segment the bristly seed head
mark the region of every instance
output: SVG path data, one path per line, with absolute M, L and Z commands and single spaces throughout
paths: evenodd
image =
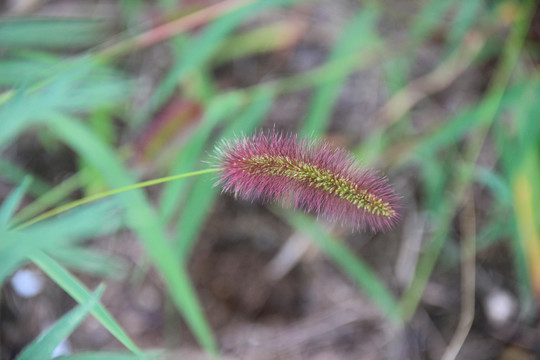
M 274 130 L 266 133 L 262 132 L 249 137 L 242 137 L 233 141 L 223 141 L 216 149 L 217 164 L 221 175 L 218 184 L 222 185 L 224 190 L 244 199 L 258 199 L 291 203 L 295 207 L 315 212 L 328 218 L 352 225 L 357 228 L 369 228 L 374 231 L 391 229 L 399 220 L 398 197 L 386 179 L 373 172 L 361 169 L 356 159 L 348 151 L 333 148 L 327 143 L 306 139 L 301 140 L 296 135 L 284 135 Z

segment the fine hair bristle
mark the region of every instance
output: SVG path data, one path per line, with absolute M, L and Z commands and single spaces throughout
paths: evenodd
M 278 202 L 311 212 L 315 212 L 319 215 L 361 229 L 368 228 L 374 232 L 390 230 L 400 219 L 398 197 L 386 178 L 373 171 L 362 168 L 357 160 L 346 150 L 333 147 L 328 143 L 309 138 L 301 139 L 295 135 L 272 130 L 249 136 L 241 136 L 233 140 L 222 141 L 216 148 L 215 156 L 220 172 L 218 183 L 227 192 L 244 199 Z

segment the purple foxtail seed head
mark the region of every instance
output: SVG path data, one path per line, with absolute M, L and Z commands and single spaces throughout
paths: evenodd
M 295 135 L 285 135 L 275 131 L 260 132 L 252 136 L 238 138 L 232 141 L 224 141 L 216 147 L 216 156 L 220 174 L 219 184 L 225 192 L 230 192 L 243 199 L 260 199 L 264 201 L 280 201 L 333 220 L 352 225 L 357 228 L 370 228 L 373 232 L 390 230 L 399 220 L 399 197 L 389 184 L 386 178 L 360 167 L 357 160 L 347 150 L 334 148 L 330 144 L 309 139 L 300 139 Z

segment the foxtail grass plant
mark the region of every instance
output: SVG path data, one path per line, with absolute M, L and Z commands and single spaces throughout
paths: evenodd
M 208 169 L 160 178 L 92 195 L 48 211 L 16 227 L 16 231 L 84 204 L 127 191 L 194 176 L 210 173 L 219 173 L 216 186 L 221 186 L 224 192 L 234 194 L 237 198 L 267 202 L 280 202 L 284 205 L 304 210 L 357 229 L 369 229 L 374 232 L 390 230 L 399 221 L 400 213 L 399 197 L 393 189 L 386 178 L 373 171 L 362 168 L 357 160 L 346 150 L 334 147 L 328 143 L 309 138 L 301 139 L 296 135 L 282 133 L 274 130 L 267 132 L 260 132 L 251 136 L 242 136 L 232 140 L 224 140 L 216 147 L 214 156 L 215 162 L 214 166 Z

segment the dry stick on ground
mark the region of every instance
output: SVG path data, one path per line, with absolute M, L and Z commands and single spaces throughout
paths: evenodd
M 462 231 L 461 258 L 461 284 L 462 288 L 461 293 L 461 312 L 459 322 L 455 332 L 441 359 L 444 360 L 454 360 L 462 347 L 471 328 L 475 312 L 475 283 L 476 271 L 475 267 L 476 239 L 476 226 L 474 202 L 474 198 L 470 187 L 465 198 L 464 210 L 461 214 Z

